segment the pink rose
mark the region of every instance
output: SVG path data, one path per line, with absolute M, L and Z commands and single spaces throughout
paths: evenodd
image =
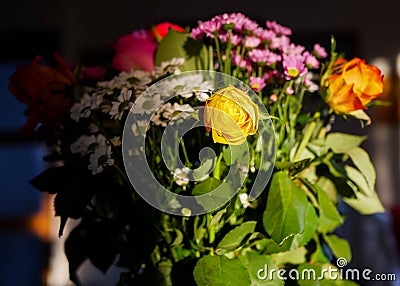
M 174 24 L 168 22 L 164 22 L 158 24 L 148 31 L 144 30 L 138 30 L 128 35 L 123 36 L 118 39 L 116 44 L 113 47 L 116 53 L 113 59 L 112 64 L 113 68 L 120 71 L 129 71 L 133 68 L 148 71 L 154 70 L 154 54 L 157 47 L 157 42 L 161 41 L 167 34 L 170 29 L 180 32 L 184 32 L 184 29 Z
M 121 71 L 129 71 L 133 68 L 147 71 L 151 71 L 154 67 L 154 54 L 157 46 L 156 42 L 147 31 L 143 30 L 139 30 L 127 35 L 121 36 L 113 46 L 116 53 L 112 61 L 112 65 L 114 69 Z

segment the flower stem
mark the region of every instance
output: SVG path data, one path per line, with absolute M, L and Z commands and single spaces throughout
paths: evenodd
M 316 121 L 312 121 L 308 126 L 302 139 L 296 151 L 293 161 L 296 162 L 300 157 L 302 153 L 306 147 L 311 138 L 313 133 L 316 126 Z M 317 113 L 314 118 L 319 118 L 319 113 Z
M 222 71 L 223 70 L 222 59 L 220 47 L 218 37 L 217 39 L 217 35 L 215 35 L 214 38 L 214 40 L 216 48 L 218 63 L 220 71 Z
M 223 153 L 222 152 L 220 153 L 218 158 L 214 169 L 213 176 L 216 179 L 220 179 L 221 176 L 220 171 L 221 162 Z
M 225 70 L 224 70 L 226 74 L 232 75 L 231 74 L 231 51 L 232 45 L 231 40 L 232 34 L 232 30 L 229 30 L 228 32 L 228 36 L 227 45 L 225 53 L 225 62 L 224 66 Z
M 185 145 L 183 138 L 182 140 L 181 138 L 180 143 L 183 153 L 184 157 L 185 157 L 186 165 L 188 168 L 191 168 L 192 165 L 189 159 Z

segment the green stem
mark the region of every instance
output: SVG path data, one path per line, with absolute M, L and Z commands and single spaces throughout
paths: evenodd
M 184 156 L 185 157 L 186 165 L 189 168 L 191 168 L 192 165 L 189 159 L 186 149 L 185 144 L 183 139 L 180 140 L 180 145 L 181 145 Z
M 214 36 L 214 40 L 216 48 L 217 55 L 219 67 L 220 72 L 221 71 L 223 70 L 223 66 L 221 52 L 218 38 L 216 34 Z
M 228 33 L 228 37 L 226 50 L 225 55 L 225 73 L 231 75 L 231 53 L 232 43 L 231 45 L 232 30 L 229 30 Z
M 220 153 L 216 163 L 213 174 L 213 177 L 216 179 L 220 179 L 221 177 L 220 170 L 222 157 L 223 153 L 221 151 Z
M 316 122 L 314 121 L 312 121 L 308 126 L 304 135 L 297 149 L 293 160 L 294 162 L 298 161 L 299 158 L 302 153 L 306 147 L 311 138 L 313 133 L 316 126 Z
M 212 71 L 214 70 L 214 61 L 213 48 L 211 44 L 208 48 L 209 49 L 208 54 L 209 52 L 209 70 Z
M 215 240 L 215 227 L 210 225 L 212 218 L 211 214 L 207 214 L 207 222 L 208 228 L 209 240 L 210 246 Z

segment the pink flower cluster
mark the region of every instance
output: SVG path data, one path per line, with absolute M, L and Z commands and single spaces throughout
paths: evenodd
M 288 80 L 299 78 L 307 74 L 309 70 L 315 69 L 319 68 L 320 64 L 319 59 L 326 57 L 327 53 L 318 43 L 314 47 L 314 51 L 310 52 L 305 50 L 303 46 L 292 44 L 289 37 L 292 33 L 291 29 L 283 26 L 274 21 L 267 21 L 264 27 L 259 26 L 259 24 L 240 13 L 226 14 L 218 15 L 207 21 L 199 21 L 198 26 L 192 29 L 191 34 L 192 38 L 200 40 L 212 39 L 212 41 L 217 42 L 216 48 L 220 48 L 221 59 L 231 59 L 233 64 L 231 72 L 235 72 L 235 76 L 241 74 L 244 78 L 248 78 L 250 86 L 257 91 L 261 91 L 265 87 L 267 82 L 284 78 Z M 221 62 L 217 65 L 221 68 Z

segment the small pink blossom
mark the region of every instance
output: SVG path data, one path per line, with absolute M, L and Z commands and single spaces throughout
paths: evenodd
M 275 38 L 276 38 L 276 33 L 270 30 L 264 29 L 260 27 L 254 31 L 254 34 L 263 40 L 263 41 L 270 42 Z
M 286 88 L 286 93 L 291 95 L 294 94 L 294 90 L 293 87 L 290 86 Z
M 212 20 L 204 22 L 200 21 L 198 23 L 198 27 L 207 37 L 214 38 L 214 35 L 221 29 L 222 25 L 220 22 L 214 19 L 212 19 Z
M 199 40 L 203 37 L 204 33 L 202 29 L 198 27 L 194 28 L 193 28 L 191 32 L 191 37 L 194 39 Z
M 260 92 L 266 85 L 266 84 L 263 78 L 256 77 L 250 76 L 250 81 L 249 83 L 251 88 L 257 92 Z
M 258 38 L 253 36 L 250 36 L 245 39 L 245 46 L 248 48 L 254 48 L 258 46 L 261 42 L 262 41 Z
M 306 75 L 303 81 L 303 83 L 307 89 L 311 92 L 314 92 L 318 90 L 319 89 L 318 85 L 313 82 L 311 78 L 311 75 L 307 74 L 309 75 Z
M 252 61 L 256 63 L 263 63 L 267 65 L 270 65 L 275 63 L 281 60 L 281 56 L 270 51 L 271 50 L 254 49 L 249 52 L 249 57 L 251 60 Z
M 319 68 L 320 63 L 319 62 L 315 56 L 308 52 L 306 52 L 303 54 L 305 58 L 305 63 L 308 68 L 315 69 Z
M 266 25 L 268 29 L 272 30 L 274 32 L 278 35 L 284 35 L 288 36 L 292 34 L 292 32 L 290 28 L 283 26 L 279 24 L 275 21 L 266 21 Z
M 286 76 L 286 79 L 290 80 L 290 79 L 298 77 L 305 75 L 308 71 L 304 63 L 304 58 L 302 55 L 294 54 L 290 54 L 288 55 L 283 55 L 283 64 L 284 72 Z
M 292 43 L 289 45 L 282 46 L 282 51 L 286 54 L 300 54 L 306 49 L 302 46 L 300 45 L 296 45 Z
M 272 94 L 269 99 L 272 103 L 275 103 L 278 99 L 278 95 L 276 94 Z
M 232 51 L 232 58 L 234 65 L 239 66 L 241 68 L 246 68 L 251 65 L 247 59 L 243 59 L 238 53 L 237 55 L 235 51 Z
M 245 18 L 243 24 L 243 30 L 249 31 L 253 31 L 258 28 L 258 23 L 247 18 Z
M 286 36 L 283 36 L 279 37 L 275 37 L 271 40 L 270 47 L 272 49 L 278 49 L 282 51 L 286 50 L 289 48 L 290 44 L 290 39 Z
M 327 53 L 325 49 L 321 46 L 319 45 L 321 44 L 316 44 L 314 45 L 314 49 L 313 51 L 314 55 L 320 58 L 324 58 L 327 57 Z
M 232 34 L 234 35 L 231 35 L 230 40 L 231 44 L 235 46 L 240 44 L 242 42 L 243 38 L 240 36 L 236 34 Z M 229 35 L 226 31 L 225 33 L 219 34 L 218 37 L 221 41 L 221 42 L 225 43 L 228 42 Z

